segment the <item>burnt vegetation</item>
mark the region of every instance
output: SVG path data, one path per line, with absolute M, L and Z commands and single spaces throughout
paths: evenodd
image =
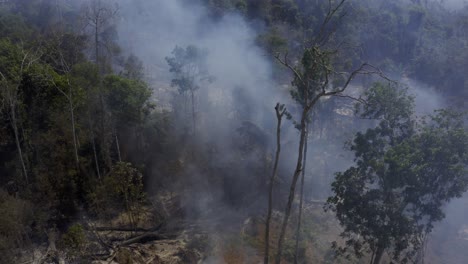
M 468 133 L 466 119 L 468 91 L 468 7 L 455 1 L 371 0 L 166 0 L 156 1 L 84 0 L 80 1 L 0 0 L 0 263 L 416 263 L 465 263 L 468 257 L 463 247 L 468 245 L 468 215 L 446 213 L 456 199 L 458 211 L 468 210 L 465 193 L 468 189 Z

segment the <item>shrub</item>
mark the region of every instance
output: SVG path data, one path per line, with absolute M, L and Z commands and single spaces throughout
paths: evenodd
M 131 224 L 134 225 L 138 220 L 141 215 L 143 206 L 146 202 L 146 196 L 143 190 L 142 174 L 129 163 L 121 162 L 115 164 L 108 175 L 107 174 L 91 195 L 91 208 L 93 212 L 102 217 L 107 218 L 112 217 L 123 211 L 125 211 L 129 216 Z
M 31 204 L 27 201 L 11 196 L 0 188 L 0 263 L 12 263 L 15 251 L 25 247 L 30 243 L 29 238 L 31 232 L 30 227 L 33 221 L 34 221 Z
M 73 258 L 81 256 L 83 254 L 87 244 L 87 241 L 84 229 L 80 224 L 73 224 L 73 225 L 69 227 L 67 231 L 62 237 L 61 245 L 62 245 L 69 256 Z

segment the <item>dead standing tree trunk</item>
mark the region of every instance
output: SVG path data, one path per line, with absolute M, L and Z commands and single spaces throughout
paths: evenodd
M 90 134 L 90 138 L 91 140 L 94 157 L 95 166 L 96 168 L 96 172 L 99 180 L 100 178 L 101 180 L 101 176 L 99 163 L 98 156 L 97 152 L 95 139 L 94 130 L 92 123 L 90 111 L 88 106 L 87 112 L 87 116 Z
M 94 53 L 98 74 L 98 90 L 99 110 L 100 114 L 99 119 L 99 132 L 97 136 L 100 142 L 100 153 L 104 162 L 107 167 L 111 167 L 110 152 L 108 148 L 108 141 L 110 140 L 106 131 L 106 112 L 104 98 L 104 92 L 102 88 L 101 75 L 105 73 L 104 61 L 102 60 L 103 54 L 100 49 L 100 45 L 107 45 L 100 40 L 100 36 L 106 29 L 110 27 L 113 19 L 115 19 L 118 13 L 119 9 L 117 5 L 113 7 L 110 5 L 100 0 L 91 0 L 86 4 L 84 6 L 84 13 L 85 27 L 89 27 L 91 28 L 94 41 Z
M 196 132 L 196 122 L 195 105 L 195 100 L 194 91 L 192 88 L 190 91 L 191 95 L 192 109 L 192 121 L 193 125 L 192 130 L 194 136 Z
M 9 99 L 10 113 L 10 120 L 13 130 L 15 138 L 15 142 L 18 152 L 22 169 L 23 174 L 25 178 L 26 183 L 30 182 L 29 181 L 25 163 L 24 159 L 21 145 L 19 137 L 18 126 L 17 127 L 16 106 L 16 99 L 11 98 Z
M 275 108 L 277 120 L 276 141 L 277 146 L 276 151 L 275 158 L 272 175 L 271 175 L 269 183 L 268 206 L 266 221 L 265 234 L 265 247 L 264 264 L 268 264 L 269 260 L 269 250 L 270 224 L 272 212 L 273 195 L 274 183 L 276 178 L 277 170 L 281 148 L 281 141 L 280 143 L 281 135 L 281 127 L 282 119 L 286 112 L 286 108 L 278 103 L 277 103 Z
M 122 162 L 121 154 L 120 145 L 118 137 L 117 129 L 114 128 L 114 134 L 116 149 L 118 157 L 118 161 L 121 162 Z

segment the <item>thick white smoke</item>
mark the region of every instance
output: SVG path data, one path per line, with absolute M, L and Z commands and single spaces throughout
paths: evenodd
M 447 7 L 453 10 L 459 10 L 467 6 L 468 5 L 468 1 L 464 0 L 438 0 Z
M 193 45 L 208 51 L 207 63 L 209 73 L 214 76 L 215 81 L 207 87 L 201 87 L 207 93 L 211 100 L 229 106 L 229 97 L 234 89 L 239 88 L 244 89 L 245 95 L 257 105 L 267 106 L 273 109 L 277 93 L 271 78 L 272 73 L 268 55 L 256 46 L 255 42 L 257 34 L 241 16 L 234 13 L 228 14 L 216 21 L 211 20 L 206 9 L 197 1 L 164 0 L 148 1 L 143 0 L 131 1 L 119 0 L 121 20 L 117 27 L 122 48 L 126 52 L 132 53 L 143 60 L 148 77 L 155 82 L 151 84 L 159 91 L 170 90 L 169 86 L 171 77 L 165 57 L 170 56 L 176 45 L 182 47 Z M 261 118 L 261 112 L 255 110 L 252 120 L 256 121 Z M 228 95 L 221 99 L 221 95 Z
M 177 87 L 170 87 L 172 76 L 165 58 L 173 56 L 171 53 L 176 46 L 183 47 L 194 45 L 207 52 L 207 70 L 214 80 L 211 84 L 203 86 L 196 92 L 197 130 L 197 139 L 200 144 L 215 142 L 217 146 L 217 154 L 210 162 L 229 171 L 223 172 L 235 175 L 231 189 L 242 188 L 234 186 L 245 179 L 252 179 L 252 172 L 230 167 L 237 157 L 233 157 L 232 138 L 238 134 L 237 129 L 246 121 L 257 126 L 259 130 L 271 135 L 262 134 L 257 141 L 264 141 L 265 145 L 274 145 L 274 126 L 276 121 L 274 108 L 277 101 L 284 103 L 292 102 L 289 93 L 274 82 L 272 74 L 272 54 L 268 54 L 256 45 L 256 41 L 259 31 L 246 21 L 240 14 L 232 13 L 213 19 L 208 10 L 198 1 L 168 0 L 138 0 L 132 1 L 118 0 L 120 17 L 117 27 L 121 47 L 124 53 L 133 54 L 143 61 L 147 79 L 154 90 L 154 98 L 157 104 L 173 108 L 179 106 L 171 104 L 171 95 L 177 91 Z M 211 190 L 207 193 L 194 187 L 193 194 L 186 203 L 206 214 L 213 209 L 212 203 L 221 196 L 220 190 Z M 185 178 L 193 179 L 193 186 L 197 185 L 210 186 L 204 171 L 196 163 L 186 167 L 188 171 Z M 256 164 L 260 164 L 261 158 L 253 154 L 242 158 L 242 162 Z M 170 122 L 181 122 L 173 125 L 181 130 L 184 125 L 181 120 L 174 120 Z M 295 129 L 288 129 L 295 135 Z M 238 112 L 243 112 L 240 118 Z M 295 153 L 283 154 L 289 156 Z M 265 176 L 271 173 L 265 171 Z M 229 213 L 224 209 L 223 214 Z

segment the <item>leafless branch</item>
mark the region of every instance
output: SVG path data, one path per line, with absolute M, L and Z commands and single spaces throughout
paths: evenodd
M 306 83 L 303 79 L 302 75 L 297 71 L 297 69 L 292 66 L 288 63 L 287 56 L 288 55 L 287 52 L 284 56 L 284 59 L 280 59 L 280 54 L 278 52 L 275 56 L 275 57 L 278 62 L 286 67 L 291 70 L 295 77 L 299 79 L 301 83 L 306 84 Z
M 328 26 L 328 25 L 335 15 L 336 13 L 342 6 L 346 1 L 347 0 L 340 0 L 340 2 L 333 8 L 332 0 L 328 0 L 328 10 L 324 20 L 321 25 L 319 31 L 318 35 L 317 33 L 317 38 L 315 38 L 315 44 L 321 46 L 329 39 L 330 35 L 334 32 L 335 32 L 337 27 L 326 34 L 325 33 Z M 340 16 L 339 20 L 341 20 L 341 18 L 345 16 L 345 14 L 344 14 Z
M 335 97 L 345 98 L 353 100 L 367 105 L 368 103 L 365 99 L 360 96 L 359 97 L 355 97 L 350 95 L 336 94 Z

